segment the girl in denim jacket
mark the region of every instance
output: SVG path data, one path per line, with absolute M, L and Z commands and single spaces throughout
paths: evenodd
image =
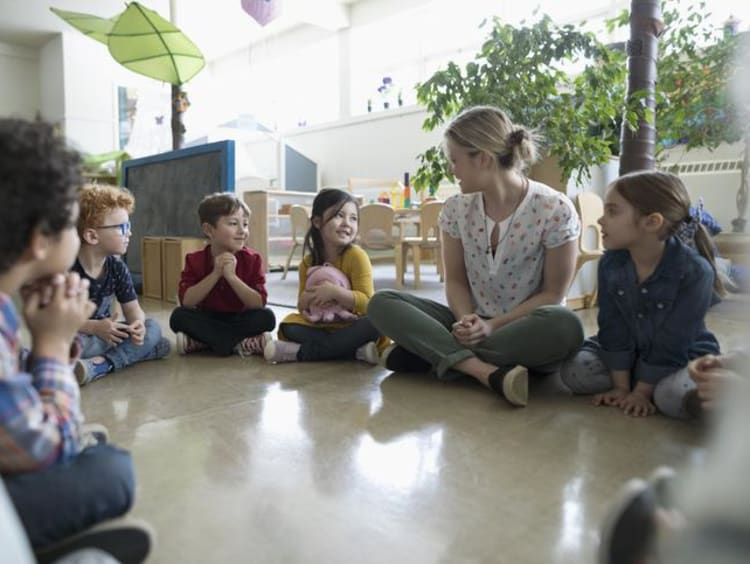
M 593 404 L 621 408 L 627 415 L 646 416 L 658 411 L 675 418 L 689 418 L 697 402 L 696 384 L 689 376 L 687 368 L 689 361 L 706 354 L 718 354 L 719 346 L 715 336 L 706 329 L 704 318 L 712 300 L 713 291 L 722 293 L 723 289 L 717 276 L 708 234 L 698 220 L 690 216 L 690 198 L 680 179 L 672 174 L 653 171 L 641 171 L 622 176 L 611 184 L 605 197 L 604 216 L 599 219 L 606 251 L 598 266 L 599 301 L 598 334 L 586 341 L 580 351 L 562 366 L 560 376 L 565 387 L 577 394 L 594 394 Z

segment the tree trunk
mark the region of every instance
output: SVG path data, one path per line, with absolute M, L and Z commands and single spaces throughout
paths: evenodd
M 661 15 L 660 0 L 632 0 L 630 16 L 630 39 L 627 44 L 628 62 L 628 79 L 627 96 L 629 101 L 638 90 L 647 92 L 645 111 L 652 116 L 655 108 L 655 89 L 657 76 L 656 63 L 658 52 L 658 38 L 664 27 Z M 656 134 L 654 123 L 648 123 L 645 119 L 641 119 L 637 131 L 630 131 L 624 122 L 621 131 L 620 175 L 637 170 L 650 170 L 655 168 L 655 146 Z
M 183 101 L 184 95 L 180 86 L 171 85 L 171 107 L 172 113 L 171 117 L 172 143 L 173 150 L 177 150 L 181 148 L 184 143 L 184 138 L 185 128 L 182 119 L 182 115 L 185 110 Z

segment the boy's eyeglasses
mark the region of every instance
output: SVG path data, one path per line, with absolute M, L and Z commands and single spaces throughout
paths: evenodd
M 131 222 L 125 222 L 120 224 L 106 225 L 97 227 L 97 229 L 106 229 L 115 228 L 119 229 L 122 236 L 123 236 L 130 232 L 131 226 Z

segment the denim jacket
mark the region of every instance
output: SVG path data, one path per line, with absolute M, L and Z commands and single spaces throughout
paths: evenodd
M 687 365 L 690 360 L 706 354 L 718 354 L 719 348 L 717 340 L 706 328 L 704 318 L 712 300 L 714 275 L 711 265 L 693 249 L 672 236 L 666 243 L 664 254 L 657 268 L 647 280 L 638 285 L 635 267 L 628 250 L 607 251 L 600 261 L 598 272 L 599 295 L 598 336 L 602 360 L 610 370 L 630 370 L 632 380 L 652 384 Z

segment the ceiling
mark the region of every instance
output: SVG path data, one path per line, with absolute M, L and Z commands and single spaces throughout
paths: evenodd
M 282 5 L 283 15 L 263 28 L 241 9 L 241 0 L 172 0 L 171 4 L 175 5 L 176 16 L 173 20 L 198 46 L 209 61 L 218 57 L 297 26 L 307 24 L 329 29 L 338 29 L 349 26 L 349 6 L 362 0 L 284 0 Z M 0 0 L 0 42 L 19 46 L 38 47 L 46 43 L 56 34 L 64 31 L 78 32 L 51 12 L 50 7 L 85 13 L 108 18 L 124 10 L 124 0 Z M 163 18 L 170 19 L 170 0 L 140 0 L 143 5 L 158 12 Z

